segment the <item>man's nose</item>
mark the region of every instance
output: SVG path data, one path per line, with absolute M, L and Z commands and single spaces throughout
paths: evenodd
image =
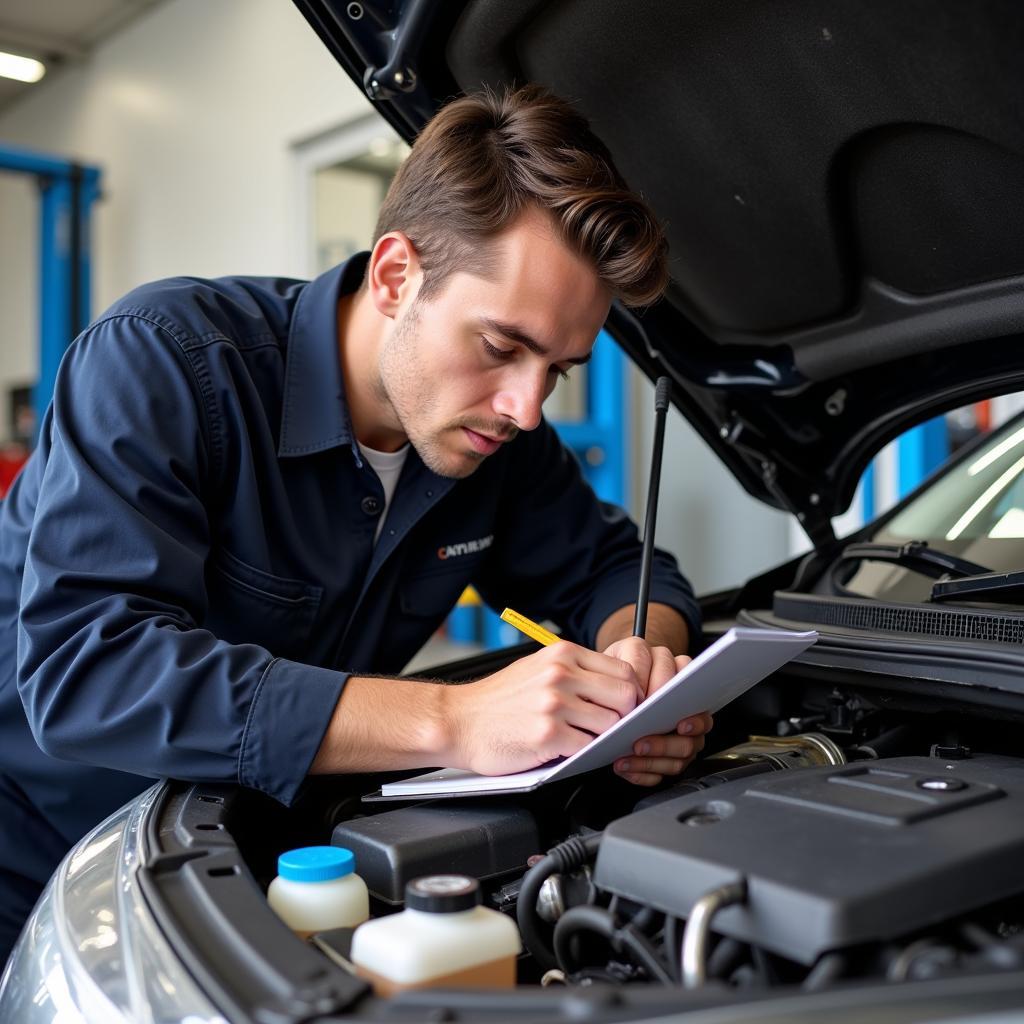
M 546 380 L 536 375 L 522 375 L 497 393 L 493 401 L 493 409 L 497 415 L 511 419 L 520 430 L 527 431 L 535 429 L 540 424 L 543 402 L 546 397 Z

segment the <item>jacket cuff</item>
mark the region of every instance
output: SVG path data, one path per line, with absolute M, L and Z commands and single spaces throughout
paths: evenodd
M 251 704 L 243 735 L 239 759 L 238 778 L 240 784 L 263 792 L 287 805 L 294 800 L 318 750 L 349 674 L 276 658 L 269 664 L 258 685 Z
M 617 580 L 602 581 L 601 589 L 595 596 L 586 616 L 584 645 L 596 650 L 597 633 L 608 617 L 622 608 L 637 603 L 637 584 L 635 573 Z M 689 654 L 699 649 L 702 619 L 698 603 L 687 586 L 663 580 L 652 579 L 649 594 L 649 604 L 657 603 L 666 605 L 676 610 L 687 623 L 689 635 Z

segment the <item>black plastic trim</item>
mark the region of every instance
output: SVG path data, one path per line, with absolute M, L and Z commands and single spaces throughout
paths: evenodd
M 783 673 L 812 671 L 823 682 L 838 681 L 840 672 L 852 672 L 854 681 L 874 688 L 900 690 L 910 686 L 917 696 L 946 701 L 953 698 L 966 704 L 1004 710 L 1024 711 L 1024 650 L 1015 653 L 1010 647 L 995 649 L 990 645 L 906 637 L 898 639 L 871 634 L 859 635 L 821 630 L 818 641 L 785 667 Z M 778 617 L 767 611 L 743 611 L 736 617 L 739 624 L 759 627 L 801 629 L 813 624 Z
M 345 972 L 304 943 L 300 942 L 270 909 L 228 829 L 227 821 L 243 791 L 230 787 L 198 786 L 169 782 L 162 787 L 145 821 L 145 849 L 137 880 L 148 907 L 183 964 L 209 998 L 233 1024 L 265 1024 L 268 1020 L 288 1024 L 349 1009 L 369 992 L 368 983 Z
M 868 598 L 807 594 L 780 591 L 775 594 L 772 613 L 780 619 L 825 625 L 826 627 L 869 630 L 874 634 L 899 634 L 947 640 L 1021 646 L 1024 642 L 1024 612 L 1004 611 L 936 605 L 886 603 Z M 984 658 L 988 652 L 978 652 Z

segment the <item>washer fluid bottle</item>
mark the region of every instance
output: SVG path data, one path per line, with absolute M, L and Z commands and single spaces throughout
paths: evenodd
M 369 900 L 367 886 L 361 877 L 355 873 L 355 857 L 349 849 L 329 846 L 313 846 L 294 849 L 281 854 L 278 859 L 278 874 L 270 884 L 267 896 L 269 904 L 300 938 L 306 939 L 315 932 L 344 927 L 356 927 L 369 919 Z
M 405 989 L 428 987 L 474 987 L 503 988 L 514 987 L 516 959 L 522 947 L 515 922 L 501 913 L 481 906 L 479 884 L 474 878 L 458 875 L 433 875 L 409 881 L 405 891 L 405 908 L 402 912 L 375 919 L 357 928 L 352 938 L 351 959 L 360 975 L 371 981 L 377 994 L 384 997 Z

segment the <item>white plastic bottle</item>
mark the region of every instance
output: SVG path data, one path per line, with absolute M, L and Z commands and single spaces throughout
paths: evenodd
M 330 846 L 315 846 L 294 849 L 280 855 L 278 862 L 278 874 L 268 888 L 268 903 L 298 936 L 305 939 L 315 932 L 342 927 L 355 927 L 369 919 L 369 898 L 366 884 L 355 872 L 355 859 L 351 850 Z
M 500 913 L 480 906 L 480 888 L 475 879 L 459 875 L 436 875 L 415 879 L 406 885 L 404 911 L 369 922 L 357 928 L 352 938 L 351 958 L 359 974 L 371 981 L 377 994 L 385 997 L 403 989 L 440 986 L 505 988 L 514 986 L 516 959 L 521 949 L 518 930 L 512 920 Z

